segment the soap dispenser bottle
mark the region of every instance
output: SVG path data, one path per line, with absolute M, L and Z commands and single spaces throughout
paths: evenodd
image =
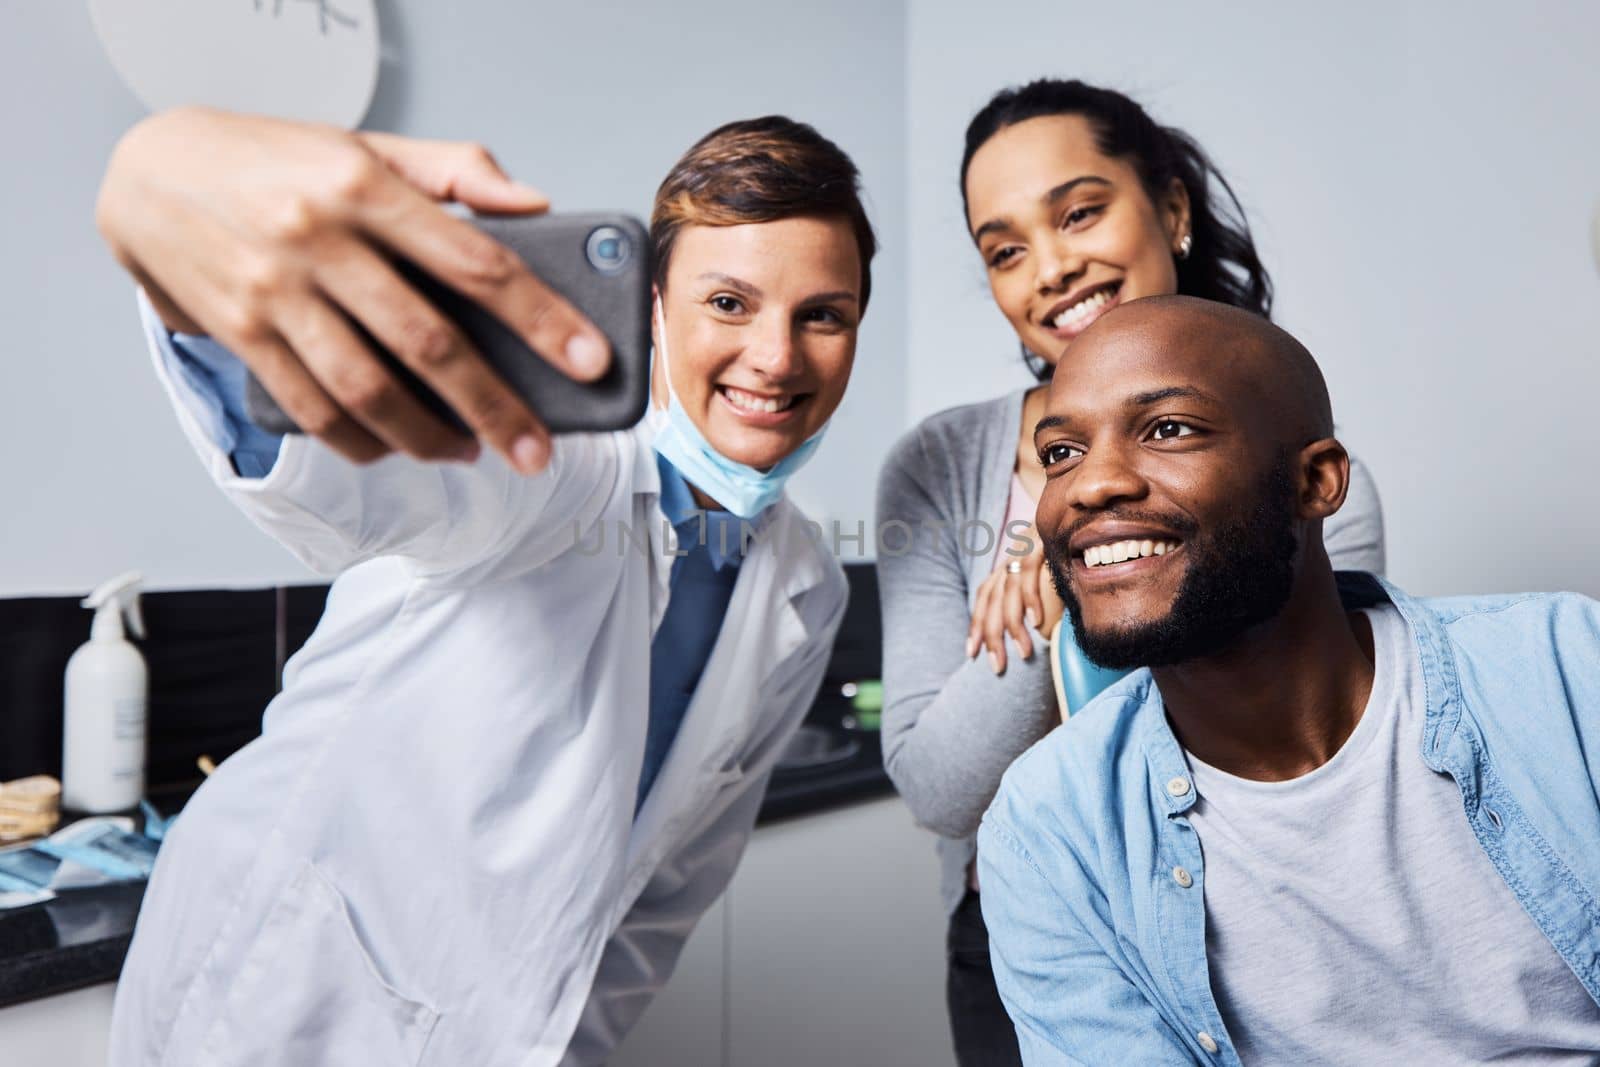
M 86 813 L 117 812 L 136 807 L 144 792 L 147 709 L 147 670 L 142 656 L 124 635 L 124 617 L 135 636 L 144 637 L 139 598 L 140 574 L 128 573 L 104 583 L 81 603 L 95 612 L 89 641 L 75 651 L 68 663 L 65 678 L 62 807 Z

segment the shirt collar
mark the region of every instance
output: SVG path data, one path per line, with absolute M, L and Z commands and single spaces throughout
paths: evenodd
M 660 453 L 656 453 L 660 484 L 660 508 L 679 536 L 680 551 L 702 543 L 706 545 L 714 569 L 721 570 L 728 566 L 737 566 L 741 560 L 742 537 L 754 535 L 766 513 L 747 523 L 727 511 L 702 509 L 695 500 L 689 484 L 679 471 Z
M 1150 674 L 1146 673 L 1142 686 L 1141 708 L 1147 712 L 1143 720 L 1145 754 L 1151 774 L 1150 789 L 1169 815 L 1179 815 L 1188 811 L 1197 800 L 1188 761 L 1168 722 L 1159 690 Z M 1350 611 L 1371 607 L 1388 601 L 1395 603 L 1412 627 L 1414 636 L 1420 639 L 1424 636 L 1419 630 L 1417 606 L 1397 589 L 1381 579 L 1365 572 L 1339 571 L 1334 576 L 1343 608 Z M 1434 716 L 1430 705 L 1429 717 L 1430 723 Z M 1428 661 L 1425 654 L 1425 671 Z

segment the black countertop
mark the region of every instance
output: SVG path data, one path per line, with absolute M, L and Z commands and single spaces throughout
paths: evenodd
M 815 702 L 806 721 L 773 774 L 757 818 L 757 827 L 782 819 L 811 814 L 894 792 L 884 769 L 880 736 L 877 730 L 857 729 L 858 714 L 850 701 L 839 693 L 839 684 L 829 681 Z
M 51 901 L 0 912 L 0 1007 L 116 979 L 126 954 L 144 890 L 143 881 L 65 891 Z

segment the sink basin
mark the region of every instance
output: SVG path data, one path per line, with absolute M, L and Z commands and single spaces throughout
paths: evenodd
M 789 743 L 776 764 L 776 770 L 808 770 L 826 767 L 849 761 L 860 751 L 860 742 L 844 731 L 811 724 L 801 726 Z

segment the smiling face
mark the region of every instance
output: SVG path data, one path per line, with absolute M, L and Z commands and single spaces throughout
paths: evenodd
M 984 260 L 995 301 L 1027 348 L 1054 365 L 1064 348 L 1111 307 L 1142 297 L 1176 293 L 1175 250 L 1189 230 L 1188 198 L 1182 184 L 1177 181 L 1154 203 L 1130 163 L 1101 153 L 1088 120 L 1072 114 L 1036 117 L 1002 128 L 974 153 L 966 177 L 969 228 Z
M 853 361 L 859 321 L 862 271 L 856 238 L 847 219 L 803 216 L 769 222 L 724 226 L 690 225 L 678 232 L 661 295 L 666 335 L 659 319 L 655 326 L 657 351 L 665 341 L 674 390 L 685 411 L 715 449 L 727 459 L 766 470 L 798 448 L 828 421 L 843 397 Z M 665 369 L 657 359 L 652 392 L 658 407 L 667 404 Z
M 1294 585 L 1299 546 L 1342 501 L 1348 462 L 1314 410 L 1296 399 L 1305 370 L 1263 341 L 1282 331 L 1236 310 L 1185 299 L 1125 307 L 1084 338 L 1066 357 L 1072 373 L 1056 375 L 1034 440 L 1048 479 L 1038 507 L 1038 522 L 1053 576 L 1071 615 L 1079 645 L 1093 661 L 1112 667 L 1163 666 L 1211 654 L 1280 611 Z M 1334 485 L 1318 474 L 1331 462 L 1346 463 Z

